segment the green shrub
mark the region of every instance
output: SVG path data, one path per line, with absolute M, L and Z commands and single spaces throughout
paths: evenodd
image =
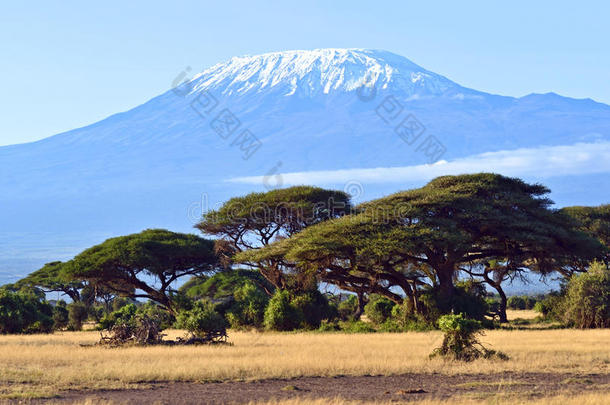
M 219 300 L 233 297 L 236 291 L 248 283 L 255 285 L 257 289 L 264 293 L 266 288 L 267 291 L 274 291 L 274 287 L 257 271 L 242 269 L 237 269 L 220 272 L 211 277 L 199 276 L 192 278 L 179 289 L 190 298 L 196 300 L 202 299 Z
M 74 331 L 78 331 L 82 329 L 82 324 L 87 320 L 88 316 L 88 311 L 87 307 L 84 303 L 80 302 L 73 302 L 67 306 L 69 318 L 68 329 Z
M 385 297 L 372 295 L 369 300 L 369 301 L 364 308 L 364 312 L 369 320 L 376 325 L 380 325 L 390 318 L 392 314 L 392 310 L 395 305 L 396 304 Z
M 464 313 L 467 318 L 474 319 L 485 322 L 485 317 L 489 312 L 489 308 L 487 304 L 487 293 L 484 286 L 480 283 L 472 280 L 463 281 L 457 282 L 454 291 L 453 298 L 450 306 L 455 313 Z M 430 325 L 436 325 L 439 318 L 444 313 L 441 309 L 438 287 L 435 287 L 421 292 L 419 298 L 420 307 L 419 321 L 424 322 Z
M 353 320 L 356 313 L 358 309 L 358 299 L 356 295 L 350 294 L 348 298 L 344 300 L 340 301 L 337 307 L 338 315 L 341 320 Z
M 326 320 L 321 323 L 319 328 L 318 329 L 319 332 L 333 332 L 340 331 L 341 329 L 337 321 L 326 321 Z
M 269 301 L 268 296 L 258 288 L 250 280 L 235 290 L 233 297 L 234 301 L 225 314 L 226 319 L 233 328 L 241 328 L 249 326 L 257 327 L 261 327 L 264 322 L 265 309 Z
M 109 329 L 116 324 L 121 322 L 123 323 L 130 322 L 134 318 L 137 311 L 137 306 L 132 303 L 119 307 L 121 308 L 108 314 L 101 319 L 99 323 L 99 329 Z
M 53 319 L 54 329 L 63 329 L 67 327 L 69 322 L 69 312 L 65 301 L 58 301 L 53 310 Z
M 402 332 L 405 330 L 403 325 L 396 321 L 391 319 L 388 319 L 380 325 L 379 326 L 377 330 L 377 331 L 382 332 L 389 332 L 393 333 Z
M 177 316 L 176 327 L 187 330 L 193 337 L 206 340 L 211 340 L 224 339 L 226 336 L 226 322 L 223 316 L 217 312 L 213 304 L 208 301 L 198 301 L 193 304 L 192 309 L 183 311 Z
M 514 310 L 525 310 L 526 308 L 526 301 L 524 297 L 520 296 L 512 296 L 508 298 L 507 303 L 507 307 Z
M 323 320 L 328 319 L 332 317 L 331 308 L 326 297 L 317 289 L 297 294 L 293 294 L 291 298 L 291 304 L 298 312 L 302 314 L 302 320 L 300 327 L 307 329 L 317 329 Z
M 339 323 L 341 330 L 348 333 L 372 333 L 376 331 L 370 324 L 362 321 L 345 321 Z
M 292 299 L 290 292 L 285 290 L 276 290 L 269 303 L 265 311 L 264 322 L 266 328 L 271 330 L 284 331 L 289 331 L 299 328 L 303 319 L 303 313 L 291 303 Z
M 600 262 L 594 262 L 586 273 L 572 277 L 568 283 L 562 306 L 563 318 L 566 324 L 578 328 L 605 328 L 610 327 L 610 269 L 604 264 Z
M 438 325 L 441 331 L 445 332 L 441 346 L 431 353 L 430 357 L 440 356 L 442 357 L 460 361 L 471 361 L 481 357 L 486 358 L 497 358 L 505 360 L 509 358 L 505 354 L 487 349 L 481 345 L 476 336 L 481 333 L 482 325 L 479 321 L 466 318 L 463 314 L 455 315 L 454 314 L 441 316 L 438 321 Z
M 46 302 L 42 296 L 25 292 L 14 292 L 7 289 L 0 289 L 0 334 L 42 333 L 48 333 L 52 331 L 53 327 L 53 309 L 51 305 Z
M 557 292 L 552 292 L 545 297 L 537 301 L 533 309 L 541 314 L 542 319 L 546 321 L 562 321 L 563 316 L 561 307 L 563 298 L 561 294 Z
M 524 297 L 525 305 L 525 309 L 530 310 L 532 310 L 537 302 L 537 299 L 533 297 L 527 296 Z

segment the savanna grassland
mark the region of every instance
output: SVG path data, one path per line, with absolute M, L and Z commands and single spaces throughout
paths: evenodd
M 452 398 L 468 401 L 507 395 L 507 388 L 513 399 L 533 396 L 537 399 L 559 395 L 589 395 L 591 401 L 610 400 L 610 395 L 604 396 L 610 389 L 610 352 L 608 345 L 610 330 L 586 330 L 553 329 L 549 330 L 488 330 L 482 340 L 485 344 L 510 356 L 508 361 L 479 360 L 469 363 L 447 362 L 439 359 L 429 360 L 428 355 L 441 341 L 441 332 L 374 333 L 368 334 L 325 333 L 285 333 L 229 332 L 231 345 L 170 347 L 166 346 L 110 348 L 92 345 L 100 338 L 98 332 L 57 332 L 51 335 L 24 335 L 0 336 L 0 394 L 4 399 L 31 398 L 55 398 L 60 401 L 65 397 L 84 401 L 88 394 L 98 390 L 143 389 L 181 383 L 182 391 L 192 383 L 240 382 L 252 385 L 252 381 L 287 379 L 275 384 L 275 389 L 289 397 L 284 399 L 291 401 L 308 393 L 320 397 L 319 391 L 299 388 L 300 379 L 312 377 L 389 376 L 413 375 L 415 385 L 425 386 L 427 376 L 441 382 L 427 385 L 442 386 L 445 378 L 448 385 L 461 387 L 463 392 L 450 392 Z M 536 379 L 517 396 L 510 387 L 528 384 L 528 379 Z M 544 387 L 545 376 L 554 381 L 552 393 Z M 407 399 L 434 400 L 430 396 L 411 396 Z M 382 403 L 387 390 L 378 393 Z M 169 331 L 170 335 L 180 335 L 181 331 Z M 578 388 L 576 394 L 570 387 Z M 426 387 L 426 393 L 434 394 Z

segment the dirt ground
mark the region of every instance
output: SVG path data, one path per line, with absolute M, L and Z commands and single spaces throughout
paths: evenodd
M 247 382 L 193 383 L 155 383 L 151 388 L 127 390 L 81 392 L 83 391 L 66 392 L 59 398 L 53 399 L 53 403 L 68 403 L 90 399 L 132 404 L 236 404 L 275 399 L 304 398 L 332 398 L 339 397 L 349 400 L 406 402 L 424 399 L 448 399 L 462 397 L 477 399 L 484 399 L 497 394 L 513 394 L 530 398 L 536 398 L 560 394 L 576 394 L 603 390 L 607 391 L 610 383 L 610 374 L 590 374 L 586 375 L 533 373 L 504 373 L 487 375 L 481 374 L 473 375 L 409 374 L 397 376 L 361 376 L 311 377 L 286 380 L 275 379 Z

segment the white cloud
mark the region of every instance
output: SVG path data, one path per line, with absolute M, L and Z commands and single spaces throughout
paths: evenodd
M 442 175 L 452 175 L 485 172 L 492 172 L 515 177 L 529 177 L 544 178 L 568 175 L 590 174 L 610 172 L 610 142 L 598 142 L 594 143 L 579 143 L 571 145 L 530 148 L 483 153 L 449 161 L 440 161 L 431 165 L 420 165 L 397 167 L 382 167 L 376 168 L 280 173 L 284 185 L 312 184 L 337 184 L 356 179 L 361 182 L 374 183 L 388 183 L 414 181 L 427 181 Z M 236 183 L 259 184 L 265 181 L 265 175 L 232 178 L 227 181 Z

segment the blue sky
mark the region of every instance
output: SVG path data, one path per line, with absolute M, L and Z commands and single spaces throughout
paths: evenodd
M 418 64 L 468 87 L 487 92 L 516 96 L 553 91 L 566 96 L 593 99 L 610 104 L 610 5 L 602 1 L 527 1 L 493 2 L 488 1 L 436 2 L 304 1 L 230 2 L 175 1 L 171 2 L 143 1 L 65 2 L 13 2 L 0 6 L 0 110 L 0 145 L 32 141 L 94 122 L 114 113 L 130 109 L 167 90 L 176 76 L 188 66 L 197 71 L 237 55 L 292 49 L 347 47 L 384 49 L 403 55 Z

